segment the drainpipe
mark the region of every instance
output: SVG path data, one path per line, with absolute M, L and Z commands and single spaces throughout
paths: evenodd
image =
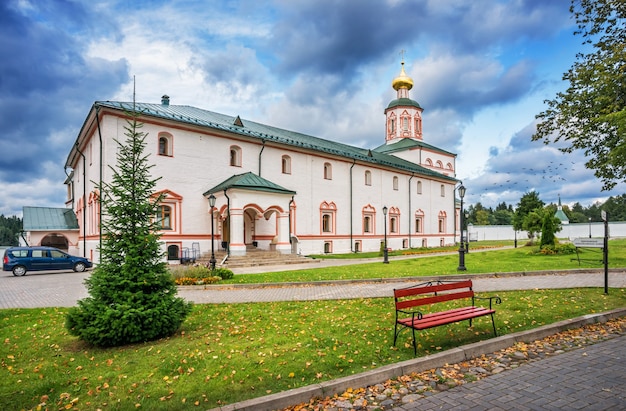
M 265 141 L 263 138 L 262 143 L 262 147 L 259 153 L 259 165 L 258 172 L 259 178 L 261 175 L 262 155 L 263 152 L 265 147 Z
M 86 207 L 86 188 L 87 190 L 86 181 L 86 158 L 83 152 L 79 149 L 78 142 L 76 142 L 75 146 L 78 153 L 82 156 L 83 160 L 83 208 L 84 206 L 83 213 L 83 257 L 86 257 L 86 211 L 85 213 Z
M 98 197 L 99 211 L 98 218 L 99 247 L 98 251 L 102 249 L 102 200 L 103 168 L 103 143 L 99 118 L 99 107 L 96 107 L 96 117 L 97 125 L 99 140 L 99 155 L 100 159 L 99 170 L 99 188 L 100 192 Z M 98 252 L 99 260 L 101 262 L 100 252 Z
M 408 209 L 409 207 L 408 226 L 409 224 L 408 230 L 409 250 L 412 246 L 411 239 L 412 217 L 413 213 L 412 214 L 411 201 L 411 182 L 414 177 L 415 173 L 412 173 L 412 174 L 409 180 L 408 195 Z
M 291 207 L 294 202 L 294 197 L 293 195 L 291 199 L 289 202 L 288 206 L 289 226 L 289 237 L 290 245 L 292 242 L 292 236 L 293 232 L 292 227 L 292 213 L 291 211 L 292 207 Z
M 355 166 L 356 160 L 357 159 L 353 159 L 353 163 L 350 168 L 350 188 L 349 192 L 350 196 L 350 244 L 351 252 L 354 252 L 353 229 L 353 167 Z
M 227 189 L 224 189 L 224 195 L 227 199 L 227 219 L 229 222 L 229 231 L 231 230 L 230 213 L 230 199 L 227 194 Z M 230 231 L 229 233 L 229 240 L 227 243 L 226 252 L 227 250 L 227 256 L 230 256 Z M 222 228 L 222 233 L 223 231 L 223 226 Z M 222 240 L 224 239 L 222 235 Z

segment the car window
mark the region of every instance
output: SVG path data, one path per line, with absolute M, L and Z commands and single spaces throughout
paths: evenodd
M 28 253 L 28 250 L 24 249 L 19 249 L 21 250 L 15 250 L 11 251 L 11 254 L 15 257 L 27 257 Z
M 32 250 L 32 257 L 35 258 L 42 258 L 47 256 L 45 250 Z
M 61 258 L 65 257 L 66 254 L 60 251 L 56 250 L 50 250 L 51 257 L 54 258 Z

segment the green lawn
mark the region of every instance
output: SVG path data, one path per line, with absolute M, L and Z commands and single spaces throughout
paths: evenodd
M 197 305 L 179 333 L 167 339 L 120 348 L 100 349 L 87 346 L 68 334 L 63 326 L 66 309 L 8 309 L 0 311 L 0 338 L 2 342 L 0 404 L 7 410 L 32 409 L 43 403 L 41 409 L 126 410 L 140 408 L 149 410 L 204 409 L 349 375 L 413 357 L 410 332 L 401 334 L 398 346 L 393 348 L 394 307 L 392 298 L 243 304 Z M 582 315 L 626 306 L 626 289 L 611 289 L 608 296 L 599 289 L 569 289 L 501 292 L 503 303 L 497 307 L 496 324 L 500 335 L 528 329 Z M 490 319 L 476 319 L 472 330 L 463 322 L 419 333 L 418 356 L 493 337 Z
M 540 271 L 545 270 L 562 270 L 584 268 L 602 268 L 601 260 L 602 256 L 600 249 L 580 249 L 581 265 L 576 259 L 576 254 L 538 255 L 538 246 L 512 248 L 493 250 L 494 246 L 501 243 L 488 243 L 488 246 L 480 242 L 470 244 L 470 253 L 465 255 L 465 264 L 467 271 L 458 272 L 459 258 L 457 253 L 438 256 L 433 256 L 421 250 L 422 254 L 416 254 L 416 258 L 404 260 L 391 260 L 389 264 L 382 264 L 382 257 L 373 257 L 373 263 L 360 264 L 321 268 L 316 268 L 268 273 L 237 275 L 231 280 L 219 282 L 221 284 L 291 282 L 333 280 L 388 278 L 443 275 Z M 617 239 L 609 241 L 609 267 L 613 268 L 626 267 L 626 239 Z M 491 251 L 479 251 L 480 248 Z M 310 263 L 313 268 L 316 263 Z M 364 257 L 359 253 L 358 258 Z

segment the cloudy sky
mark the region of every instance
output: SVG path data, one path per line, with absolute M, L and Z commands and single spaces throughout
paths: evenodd
M 466 202 L 495 207 L 500 201 L 515 205 L 524 193 L 535 189 L 546 203 L 557 202 L 559 193 L 564 204 L 582 203 L 583 207 L 621 192 L 601 192 L 601 182 L 585 169 L 583 153 L 564 155 L 554 147 L 531 141 L 535 116 L 545 108 L 543 101 L 566 89 L 561 77 L 582 49 L 580 37 L 573 37 L 574 23 L 568 10 L 570 0 L 230 0 L 226 1 L 184 0 L 1 0 L 0 5 L 0 214 L 21 216 L 22 206 L 64 207 L 65 193 L 63 163 L 94 100 L 132 100 L 134 77 L 137 101 L 158 103 L 163 93 L 171 96 L 171 104 L 190 105 L 366 148 L 377 147 L 384 142 L 384 108 L 396 96 L 390 82 L 400 72 L 401 50 L 405 50 L 406 72 L 415 80 L 411 95 L 424 109 L 424 141 L 458 154 L 457 175 L 467 188 Z

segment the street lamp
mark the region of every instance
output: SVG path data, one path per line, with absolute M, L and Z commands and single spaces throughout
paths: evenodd
M 592 238 L 591 229 L 591 224 L 592 218 L 590 217 L 588 218 L 589 224 L 589 238 Z
M 466 269 L 464 260 L 465 256 L 465 249 L 463 239 L 464 214 L 463 207 L 463 199 L 466 192 L 466 188 L 461 184 L 458 188 L 458 193 L 461 201 L 460 206 L 460 236 L 459 259 L 459 265 L 457 269 L 459 271 L 465 271 Z
M 385 205 L 382 210 L 383 211 L 384 219 L 384 244 L 383 257 L 384 255 L 383 263 L 387 264 L 389 263 L 388 259 L 387 238 L 387 213 L 388 209 Z
M 212 194 L 211 194 L 208 199 L 211 211 L 211 249 L 210 268 L 212 271 L 215 270 L 216 262 L 214 251 L 214 216 L 213 211 L 216 201 L 216 197 Z

